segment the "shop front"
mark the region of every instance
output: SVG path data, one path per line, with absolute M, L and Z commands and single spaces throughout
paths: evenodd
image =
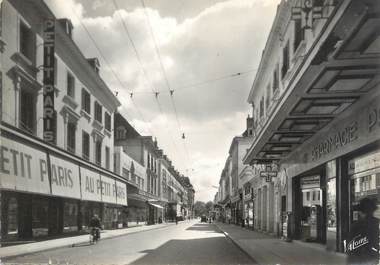
M 4 129 L 0 139 L 0 167 L 1 177 L 0 184 L 1 206 L 1 232 L 2 246 L 15 241 L 41 240 L 48 237 L 54 237 L 67 234 L 77 233 L 87 228 L 92 215 L 97 214 L 107 226 L 108 216 L 112 216 L 111 220 L 118 223 L 111 228 L 120 227 L 120 209 L 127 205 L 126 190 L 126 184 L 114 178 L 99 173 L 96 169 L 88 167 L 73 159 L 58 150 L 52 150 L 22 137 L 16 136 Z M 115 216 L 115 209 L 110 214 L 107 210 L 111 204 L 119 210 Z
M 243 198 L 244 206 L 244 210 L 245 224 L 246 228 L 252 229 L 253 231 L 254 227 L 254 202 L 253 189 L 251 186 L 251 182 L 250 184 L 249 182 L 244 185 L 244 194 Z

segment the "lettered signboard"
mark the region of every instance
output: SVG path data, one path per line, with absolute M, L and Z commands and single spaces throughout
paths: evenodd
M 85 168 L 81 167 L 80 169 L 81 177 L 81 183 L 82 199 L 85 200 L 101 202 L 102 201 L 101 194 L 102 194 L 101 183 L 100 174 L 95 171 Z
M 80 199 L 81 197 L 80 186 L 79 169 L 78 165 L 58 157 L 50 155 L 51 179 L 52 194 L 55 195 L 67 197 Z
M 0 137 L 0 188 L 7 189 L 39 193 L 48 194 L 50 193 L 50 189 L 46 153 L 39 150 L 23 144 L 21 144 L 7 138 Z
M 116 190 L 117 204 L 127 206 L 127 190 L 126 183 L 117 180 L 115 181 L 116 185 Z
M 115 180 L 109 177 L 102 175 L 101 174 L 102 201 L 106 203 L 109 203 L 116 204 L 116 184 Z

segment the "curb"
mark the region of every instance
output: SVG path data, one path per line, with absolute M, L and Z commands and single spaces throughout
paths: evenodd
M 74 247 L 81 244 L 87 243 L 89 242 L 88 238 L 87 240 L 84 240 L 73 243 L 62 244 L 61 246 L 47 247 L 43 249 L 33 250 L 29 251 L 27 250 L 23 253 L 16 254 L 12 255 L 5 255 L 0 257 L 1 261 L 6 261 L 7 259 L 11 259 L 16 257 L 20 257 L 24 256 L 41 252 L 53 250 L 61 248 L 65 248 Z M 102 240 L 101 241 L 115 238 L 127 235 L 132 234 L 140 233 L 154 230 L 163 229 L 173 225 L 172 223 L 168 223 L 166 226 L 158 227 L 154 227 L 147 229 L 139 231 L 135 231 L 124 233 L 125 234 L 112 235 L 102 238 Z
M 214 223 L 214 224 L 217 228 L 220 231 L 238 248 L 246 255 L 252 260 L 252 263 L 249 264 L 260 264 L 254 259 L 255 258 L 251 256 L 247 250 L 238 243 L 226 232 L 221 229 L 218 225 Z

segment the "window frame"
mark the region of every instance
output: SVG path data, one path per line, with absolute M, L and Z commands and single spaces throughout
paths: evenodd
M 104 121 L 105 129 L 110 132 L 111 132 L 112 128 L 111 116 L 106 110 L 104 113 Z
M 67 142 L 66 143 L 66 150 L 70 152 L 71 153 L 75 154 L 76 144 L 76 123 L 68 121 L 66 125 L 67 129 L 67 133 L 66 138 Z M 70 137 L 71 135 L 71 133 L 73 133 L 72 138 Z
M 87 132 L 83 130 L 82 133 L 82 158 L 88 161 L 90 160 L 90 136 Z M 87 153 L 84 152 L 86 151 L 85 144 L 85 138 L 89 140 L 88 141 Z
M 81 104 L 82 105 L 81 107 L 83 111 L 90 115 L 91 115 L 91 96 L 89 92 L 84 88 L 82 88 L 82 90 L 81 97 L 82 95 Z
M 71 97 L 73 100 L 75 97 L 75 85 L 76 81 L 74 75 L 69 71 L 67 71 L 66 80 L 66 92 L 67 96 Z
M 102 106 L 98 101 L 94 101 L 94 119 L 101 124 L 102 124 L 102 115 L 103 117 L 102 113 L 103 112 L 102 110 Z

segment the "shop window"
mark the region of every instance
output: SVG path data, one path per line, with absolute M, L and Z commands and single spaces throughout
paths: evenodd
M 77 203 L 73 202 L 65 202 L 64 205 L 64 214 L 63 227 L 64 225 L 63 232 L 65 233 L 69 232 L 76 231 L 78 227 L 77 225 L 78 207 Z
M 111 129 L 111 115 L 109 113 L 105 112 L 105 120 L 104 118 L 105 122 L 105 129 L 109 131 L 110 133 Z
M 108 171 L 110 168 L 110 151 L 109 147 L 106 146 L 105 149 L 105 166 Z
M 286 45 L 283 49 L 283 54 L 282 71 L 282 78 L 284 78 L 289 69 L 290 62 L 289 51 L 289 43 L 288 41 Z
M 100 123 L 102 123 L 102 106 L 96 101 L 95 100 L 94 106 L 95 116 L 95 120 L 99 122 Z
M 85 160 L 89 160 L 90 148 L 90 138 L 89 134 L 84 131 L 82 133 L 82 156 Z
M 8 219 L 7 234 L 9 235 L 13 235 L 18 234 L 18 203 L 16 198 L 15 197 L 11 197 L 8 202 L 8 208 L 7 215 Z
M 68 122 L 67 125 L 67 150 L 72 153 L 75 154 L 75 147 L 76 143 L 75 139 L 76 135 L 76 123 L 70 122 Z
M 32 62 L 33 62 L 35 54 L 35 40 L 34 35 L 31 29 L 22 21 L 20 21 L 20 28 L 19 30 L 20 34 L 19 41 L 20 41 L 19 45 L 20 49 L 20 53 L 22 54 L 28 59 Z
M 95 163 L 100 166 L 101 166 L 101 155 L 102 143 L 99 139 L 97 142 L 96 140 L 95 147 Z
M 75 97 L 75 80 L 74 76 L 71 73 L 67 72 L 67 95 L 74 99 Z
M 20 98 L 20 128 L 31 134 L 35 134 L 36 126 L 35 127 L 36 121 L 36 95 L 26 89 L 21 89 Z
M 32 224 L 33 236 L 37 237 L 40 236 L 46 236 L 48 233 L 48 201 L 47 199 L 39 198 L 33 198 L 32 209 Z
M 82 111 L 83 109 L 86 113 L 90 114 L 91 112 L 91 97 L 89 93 L 86 89 L 82 88 Z

